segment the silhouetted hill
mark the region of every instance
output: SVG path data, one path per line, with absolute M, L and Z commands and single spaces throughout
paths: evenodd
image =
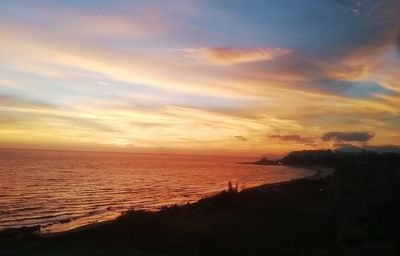
M 276 165 L 279 163 L 275 161 L 268 160 L 267 157 L 264 157 L 262 158 L 261 159 L 254 162 L 250 162 L 244 163 L 242 164 L 248 164 L 263 165 Z
M 347 165 L 360 166 L 372 164 L 387 165 L 396 165 L 400 164 L 400 154 L 396 153 L 382 153 L 370 151 L 356 152 L 346 152 L 327 150 L 304 150 L 302 151 L 293 151 L 283 158 L 280 162 L 290 165 L 320 165 L 336 167 L 338 166 Z

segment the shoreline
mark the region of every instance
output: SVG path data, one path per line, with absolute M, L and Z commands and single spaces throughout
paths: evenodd
M 37 230 L 31 231 L 32 226 L 25 226 L 18 228 L 14 228 L 10 229 L 0 230 L 0 235 L 6 233 L 10 233 L 22 236 L 32 234 L 36 236 L 41 238 L 45 238 L 60 237 L 77 233 L 84 231 L 91 230 L 114 222 L 118 220 L 118 218 L 130 211 L 122 211 L 119 216 L 113 219 L 100 221 L 87 224 L 70 229 L 62 231 L 54 232 L 42 232 L 41 229 Z M 260 191 L 264 190 L 294 183 L 303 180 L 317 180 L 328 176 L 334 173 L 334 169 L 329 167 L 321 166 L 310 166 L 290 165 L 286 165 L 289 167 L 300 168 L 314 170 L 315 172 L 314 174 L 309 176 L 273 183 L 262 184 L 257 186 L 244 189 L 237 193 L 244 193 L 252 191 Z M 195 202 L 189 203 L 191 205 L 199 203 L 201 200 L 214 198 L 225 191 L 224 189 L 222 192 L 218 192 L 209 196 L 202 198 Z M 162 207 L 154 212 L 161 212 L 165 208 L 175 207 L 173 206 Z M 177 205 L 177 207 L 181 207 L 187 204 L 180 204 L 182 205 Z
M 261 185 L 245 189 L 241 191 L 250 191 L 261 190 L 289 184 L 294 183 L 301 180 L 317 180 L 322 178 L 323 179 L 331 175 L 335 172 L 335 169 L 330 167 L 322 166 L 310 166 L 290 165 L 285 165 L 287 166 L 297 168 L 301 168 L 314 170 L 316 172 L 312 175 L 295 179 L 291 179 L 291 180 L 274 183 L 268 184 L 261 184 Z
M 334 168 L 327 167 L 323 166 L 300 166 L 288 165 L 289 167 L 302 168 L 310 169 L 316 172 L 312 175 L 300 178 L 293 179 L 286 181 L 279 182 L 267 184 L 262 184 L 254 187 L 243 189 L 238 193 L 245 193 L 248 191 L 252 191 L 263 190 L 280 186 L 294 183 L 298 181 L 305 180 L 317 180 L 321 178 L 325 178 L 330 175 L 334 174 Z M 82 231 L 84 231 L 103 226 L 116 221 L 118 217 L 111 220 L 101 221 L 84 225 L 68 230 L 57 232 L 41 233 L 40 231 L 34 232 L 37 236 L 45 238 L 50 237 L 56 237 L 73 234 Z M 221 192 L 212 195 L 198 200 L 190 204 L 195 204 L 204 199 L 211 199 L 219 195 Z M 121 216 L 130 211 L 121 212 Z M 186 205 L 185 203 L 181 205 L 176 205 L 179 207 Z M 159 212 L 163 210 L 161 209 L 154 212 Z

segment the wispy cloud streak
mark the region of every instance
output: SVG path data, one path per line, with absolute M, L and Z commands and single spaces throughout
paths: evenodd
M 261 61 L 270 61 L 288 54 L 292 51 L 290 49 L 262 47 L 254 48 L 223 47 L 213 47 L 211 48 L 189 48 L 181 49 L 180 51 L 184 52 L 186 57 L 192 58 L 194 60 L 208 64 L 221 65 L 234 65 L 244 63 L 254 62 Z

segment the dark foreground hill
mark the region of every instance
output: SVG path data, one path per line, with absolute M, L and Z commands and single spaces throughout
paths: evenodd
M 355 156 L 347 156 L 349 160 L 331 163 L 336 169 L 334 175 L 324 179 L 314 180 L 303 179 L 292 183 L 275 186 L 266 186 L 241 192 L 225 192 L 194 204 L 164 209 L 158 212 L 132 211 L 114 221 L 97 227 L 59 236 L 43 238 L 32 235 L 17 238 L 17 235 L 3 234 L 0 238 L 0 255 L 271 255 L 275 256 L 284 255 L 327 255 L 380 255 L 400 255 L 400 167 L 395 157 L 391 156 L 372 161 L 361 156 L 362 161 Z M 325 164 L 315 158 L 314 150 L 308 157 L 306 152 L 292 154 L 285 158 L 286 163 L 300 164 L 300 158 L 303 165 L 308 162 L 303 159 L 313 159 L 311 164 Z M 333 158 L 339 159 L 340 154 Z

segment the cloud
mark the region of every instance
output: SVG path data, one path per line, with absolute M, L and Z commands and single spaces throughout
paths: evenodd
M 89 118 L 84 118 L 67 116 L 57 115 L 59 116 L 54 116 L 54 117 L 67 122 L 73 125 L 78 129 L 87 129 L 91 131 L 115 133 L 120 132 L 120 130 L 115 127 L 106 124 L 101 121 L 105 120 Z
M 295 134 L 290 134 L 288 135 L 269 135 L 270 138 L 275 138 L 284 141 L 291 141 L 300 143 L 305 144 L 312 144 L 314 143 L 314 139 L 310 137 L 303 137 L 299 135 Z
M 78 36 L 95 39 L 95 38 L 120 39 L 141 39 L 152 38 L 172 33 L 180 26 L 173 18 L 174 12 L 168 8 L 162 9 L 150 4 L 145 3 L 137 3 L 125 5 L 116 4 L 111 8 L 101 8 L 101 5 L 96 8 L 85 8 L 84 4 L 77 6 L 73 4 L 53 3 L 37 3 L 33 4 L 28 2 L 23 4 L 24 8 L 29 9 L 29 15 L 19 12 L 12 12 L 13 16 L 6 14 L 3 15 L 2 20 L 9 20 L 14 21 L 18 19 L 18 23 L 22 23 L 26 22 L 26 15 L 32 19 L 31 24 L 55 32 L 60 29 L 64 35 L 74 36 Z M 157 19 L 151 18 L 156 16 Z
M 45 102 L 28 99 L 23 98 L 12 95 L 0 93 L 0 106 L 5 107 L 15 107 L 36 108 L 43 108 L 43 109 L 47 108 L 51 108 L 55 107 L 55 106 Z
M 335 146 L 334 147 L 336 151 L 350 152 L 354 152 L 363 151 L 364 149 L 362 147 L 351 144 L 343 143 L 335 144 Z
M 180 49 L 184 52 L 187 53 L 187 57 L 192 58 L 199 61 L 204 61 L 210 64 L 219 65 L 232 65 L 251 62 L 262 61 L 269 61 L 281 57 L 290 53 L 291 49 L 279 48 L 260 47 L 256 48 L 244 47 L 243 48 L 235 47 L 212 47 L 210 48 L 192 48 Z
M 138 10 L 134 10 L 117 13 L 110 12 L 82 11 L 71 9 L 64 9 L 55 9 L 54 12 L 58 15 L 63 14 L 65 19 L 53 19 L 59 21 L 58 25 L 64 27 L 67 32 L 74 34 L 79 34 L 88 37 L 119 38 L 146 38 L 164 35 L 167 33 L 172 33 L 175 28 L 170 19 L 165 13 L 156 12 L 153 10 L 142 8 Z M 157 15 L 157 20 L 148 18 L 152 15 Z M 67 19 L 73 15 L 75 19 Z M 162 20 L 163 26 L 159 25 Z
M 400 146 L 398 145 L 392 145 L 388 144 L 390 145 L 368 145 L 363 148 L 370 150 L 381 152 L 385 152 L 400 153 Z
M 396 41 L 396 45 L 398 56 L 399 58 L 400 56 L 400 32 L 397 36 Z
M 246 141 L 249 139 L 243 136 L 235 136 L 233 137 L 235 140 L 242 141 Z
M 329 141 L 333 140 L 338 141 L 343 141 L 352 142 L 350 141 L 357 142 L 365 142 L 373 138 L 375 135 L 374 133 L 364 132 L 338 132 L 334 131 L 336 132 L 328 132 L 323 135 L 322 138 L 323 141 Z
M 381 95 L 385 95 L 389 96 L 398 94 L 395 90 L 386 88 L 378 83 L 374 82 L 364 81 L 360 82 L 356 81 L 336 80 L 327 79 L 323 80 L 314 82 L 314 86 L 317 88 L 321 88 L 321 90 L 325 90 L 326 92 L 333 93 L 337 95 L 341 95 L 346 97 L 359 98 L 363 98 L 368 99 L 381 96 Z

